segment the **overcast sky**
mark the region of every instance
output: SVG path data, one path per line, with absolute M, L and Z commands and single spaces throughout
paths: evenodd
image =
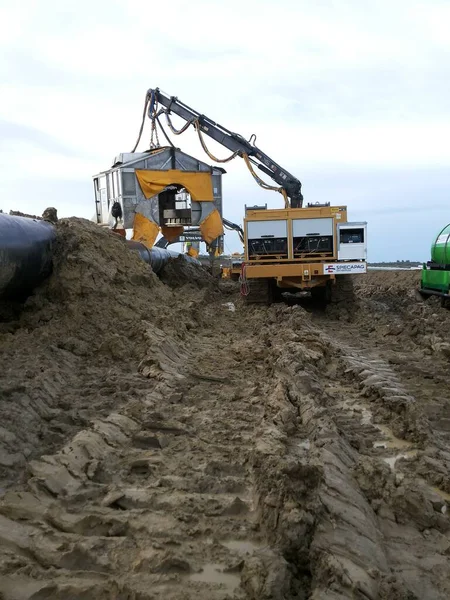
M 139 129 L 145 91 L 156 86 L 247 138 L 255 132 L 258 146 L 302 181 L 305 200 L 348 205 L 349 219 L 369 222 L 369 260 L 428 259 L 432 237 L 450 221 L 449 199 L 450 79 L 450 1 L 431 0 L 313 0 L 222 0 L 175 0 L 157 5 L 147 0 L 59 0 L 25 0 L 15 3 L 0 0 L 0 199 L 0 208 L 40 214 L 48 206 L 55 206 L 61 216 L 93 217 L 92 175 L 111 166 L 114 155 L 132 149 Z M 244 204 L 268 203 L 270 207 L 282 207 L 282 196 L 259 189 L 241 159 L 227 165 L 224 180 L 224 217 L 241 222 Z M 192 131 L 175 140 L 181 149 L 209 163 Z M 239 250 L 237 239 L 231 234 L 226 240 L 228 250 Z M 227 150 L 210 144 L 218 156 L 227 156 Z M 147 133 L 139 149 L 148 147 Z

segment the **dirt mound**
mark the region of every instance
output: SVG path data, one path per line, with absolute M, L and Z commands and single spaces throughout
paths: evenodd
M 179 288 L 186 284 L 194 285 L 200 288 L 213 285 L 216 285 L 217 279 L 212 276 L 206 268 L 199 263 L 190 262 L 181 255 L 170 260 L 163 268 L 160 274 L 160 280 L 173 288 Z
M 4 325 L 0 332 L 0 359 L 3 366 L 0 378 L 0 409 L 2 416 L 0 431 L 0 479 L 9 478 L 26 459 L 61 443 L 70 431 L 82 425 L 91 414 L 102 412 L 139 388 L 137 366 L 147 347 L 145 323 L 150 322 L 158 326 L 171 322 L 170 313 L 175 301 L 171 292 L 139 257 L 125 246 L 122 239 L 88 221 L 69 218 L 58 223 L 53 274 L 26 303 L 18 320 Z
M 113 339 L 120 345 L 120 337 L 127 331 L 127 339 L 136 342 L 136 352 L 130 356 L 129 349 L 118 355 L 125 360 L 132 360 L 140 353 L 139 344 L 140 333 L 136 326 L 141 319 L 151 319 L 155 313 L 155 306 L 166 301 L 172 295 L 140 257 L 128 249 L 121 238 L 83 219 L 66 219 L 57 224 L 57 236 L 54 247 L 53 275 L 45 281 L 27 301 L 20 319 L 15 325 L 20 329 L 18 336 L 25 331 L 40 336 L 49 336 L 58 340 L 59 347 L 74 344 L 78 347 L 69 349 L 79 356 L 93 355 L 108 358 L 120 357 L 104 351 Z
M 375 297 L 379 296 L 386 300 L 387 297 L 402 298 L 413 298 L 420 283 L 421 271 L 417 270 L 409 271 L 370 271 L 365 275 L 353 277 L 355 293 L 361 298 L 368 297 Z
M 447 370 L 450 357 L 450 311 L 441 307 L 439 298 L 433 297 L 423 299 L 418 292 L 420 284 L 420 271 L 373 271 L 365 275 L 353 276 L 353 284 L 355 297 L 353 303 L 346 305 L 332 305 L 326 309 L 325 314 L 317 315 L 318 320 L 325 318 L 343 323 L 351 323 L 358 328 L 358 333 L 371 339 L 378 345 L 388 343 L 401 347 L 410 354 L 410 360 L 426 356 L 446 363 L 439 368 Z

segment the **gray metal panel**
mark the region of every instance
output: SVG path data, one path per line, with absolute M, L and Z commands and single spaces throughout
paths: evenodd
M 154 197 L 150 199 L 145 199 L 134 206 L 132 211 L 129 211 L 130 224 L 128 228 L 133 228 L 134 213 L 138 213 L 142 214 L 160 226 L 159 211 L 159 206 L 158 197 Z
M 147 156 L 142 162 L 142 165 L 135 165 L 135 168 L 141 168 L 151 170 L 168 170 L 172 168 L 171 161 L 171 154 L 167 151 L 162 152 Z
M 205 163 L 202 162 L 190 156 L 185 154 L 180 151 L 176 150 L 175 153 L 175 168 L 182 170 L 188 171 L 203 172 L 211 172 L 211 167 Z
M 349 229 L 364 229 L 364 243 L 341 243 L 339 234 L 338 236 L 338 260 L 367 260 L 367 222 L 346 222 L 338 225 L 338 231 Z
M 147 154 L 142 152 L 140 153 L 121 153 L 114 158 L 113 165 L 124 164 L 131 161 L 136 159 L 141 156 L 143 157 Z
M 342 229 L 349 228 L 349 229 L 356 228 L 366 228 L 367 224 L 367 222 L 345 222 L 347 223 L 342 223 L 338 224 L 338 229 Z
M 328 236 L 333 235 L 333 218 L 323 217 L 324 218 L 306 219 L 297 219 L 293 220 L 293 237 L 304 237 L 313 234 L 324 236 Z
M 340 244 L 338 251 L 338 260 L 363 260 L 367 258 L 367 248 L 365 243 L 359 243 L 353 244 L 350 243 L 346 244 Z
M 210 172 L 214 169 L 217 173 L 226 172 L 219 168 L 211 166 L 187 154 L 176 148 L 169 147 L 165 147 L 156 152 L 122 153 L 116 156 L 112 167 L 102 172 L 105 173 L 110 171 L 115 168 L 125 167 L 154 169 L 155 170 L 165 170 L 173 168 L 190 171 Z
M 157 152 L 121 153 L 115 159 L 115 166 L 95 176 L 106 182 L 99 194 L 101 217 L 101 222 L 113 224 L 110 215 L 111 204 L 116 200 L 122 205 L 124 226 L 127 230 L 133 227 L 134 216 L 136 212 L 146 215 L 159 225 L 159 216 L 158 197 L 156 196 L 149 200 L 145 198 L 140 187 L 135 174 L 135 169 L 160 170 L 176 169 L 192 172 L 208 172 L 212 174 L 214 202 L 192 203 L 193 210 L 199 221 L 204 218 L 216 207 L 222 217 L 222 179 L 223 169 L 211 166 L 177 149 L 166 147 Z M 133 174 L 133 179 L 129 178 L 129 174 Z
M 122 169 L 122 180 L 123 196 L 136 196 L 136 189 L 138 185 L 137 179 L 135 173 L 133 169 Z
M 185 153 L 178 149 L 174 149 L 167 147 L 158 152 L 150 153 L 144 153 L 128 154 L 118 155 L 128 158 L 120 165 L 123 167 L 143 168 L 153 170 L 164 170 L 175 169 L 198 172 L 210 172 L 213 167 Z
M 106 182 L 106 175 L 100 175 L 97 180 L 98 182 L 98 196 L 97 198 L 99 202 L 98 208 L 100 213 L 100 223 L 108 223 L 108 202 Z
M 283 238 L 287 238 L 287 220 L 265 220 L 263 221 L 251 221 L 247 222 L 247 235 L 248 239 L 260 239 L 264 237 Z

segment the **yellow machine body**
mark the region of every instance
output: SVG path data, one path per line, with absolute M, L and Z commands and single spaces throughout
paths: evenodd
M 245 277 L 250 283 L 255 279 L 269 280 L 283 290 L 293 289 L 307 290 L 332 283 L 338 277 L 345 274 L 366 273 L 366 242 L 367 232 L 366 223 L 358 223 L 348 222 L 346 206 L 313 205 L 302 208 L 270 209 L 256 207 L 247 209 L 244 221 L 244 257 Z M 238 279 L 243 266 L 235 263 L 226 272 L 226 278 Z

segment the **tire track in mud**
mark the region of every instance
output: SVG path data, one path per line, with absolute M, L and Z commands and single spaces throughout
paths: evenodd
M 287 564 L 277 551 L 269 549 L 261 534 L 254 504 L 250 463 L 257 425 L 262 417 L 263 408 L 257 392 L 264 376 L 262 365 L 253 364 L 252 341 L 230 333 L 237 321 L 228 310 L 224 325 L 202 331 L 188 350 L 152 326 L 148 331 L 149 351 L 139 367 L 142 375 L 149 378 L 149 388 L 142 396 L 127 403 L 120 412 L 93 421 L 90 428 L 80 432 L 59 453 L 29 462 L 30 477 L 26 490 L 10 490 L 2 497 L 0 505 L 1 570 L 0 589 L 4 598 L 199 598 L 246 597 L 245 587 L 259 595 L 260 584 L 276 591 Z M 245 560 L 259 548 L 264 559 Z M 229 348 L 238 339 L 235 358 Z
M 328 374 L 337 382 L 328 385 L 328 391 L 332 398 L 334 421 L 341 433 L 359 453 L 358 463 L 354 469 L 354 475 L 376 518 L 390 574 L 385 580 L 393 585 L 386 598 L 446 598 L 450 594 L 449 561 L 448 556 L 450 547 L 448 509 L 450 505 L 450 497 L 447 492 L 449 459 L 447 439 L 427 417 L 427 407 L 414 395 L 424 391 L 423 364 L 416 374 L 416 387 L 411 386 L 400 369 L 394 367 L 405 363 L 388 346 L 378 342 L 370 346 L 367 338 L 358 334 L 358 328 L 340 323 L 337 327 L 332 321 L 321 321 L 324 339 L 338 352 L 335 360 L 329 362 Z M 398 355 L 405 350 L 400 345 Z M 391 581 L 395 573 L 397 582 Z M 391 360 L 382 359 L 387 354 Z M 355 416 L 360 426 L 355 426 Z M 379 593 L 387 594 L 381 587 Z
M 442 600 L 450 595 L 447 500 L 409 467 L 417 457 L 396 455 L 420 451 L 428 445 L 429 427 L 415 407 L 414 396 L 401 383 L 389 364 L 376 353 L 352 344 L 344 345 L 336 332 L 316 326 L 300 307 L 238 308 L 234 313 L 218 301 L 204 308 L 203 327 L 183 344 L 149 324 L 147 353 L 139 367 L 149 386 L 117 412 L 95 420 L 56 454 L 29 463 L 30 476 L 26 488 L 9 490 L 0 500 L 0 590 L 6 600 L 86 598 L 133 600 L 164 599 L 329 599 Z

